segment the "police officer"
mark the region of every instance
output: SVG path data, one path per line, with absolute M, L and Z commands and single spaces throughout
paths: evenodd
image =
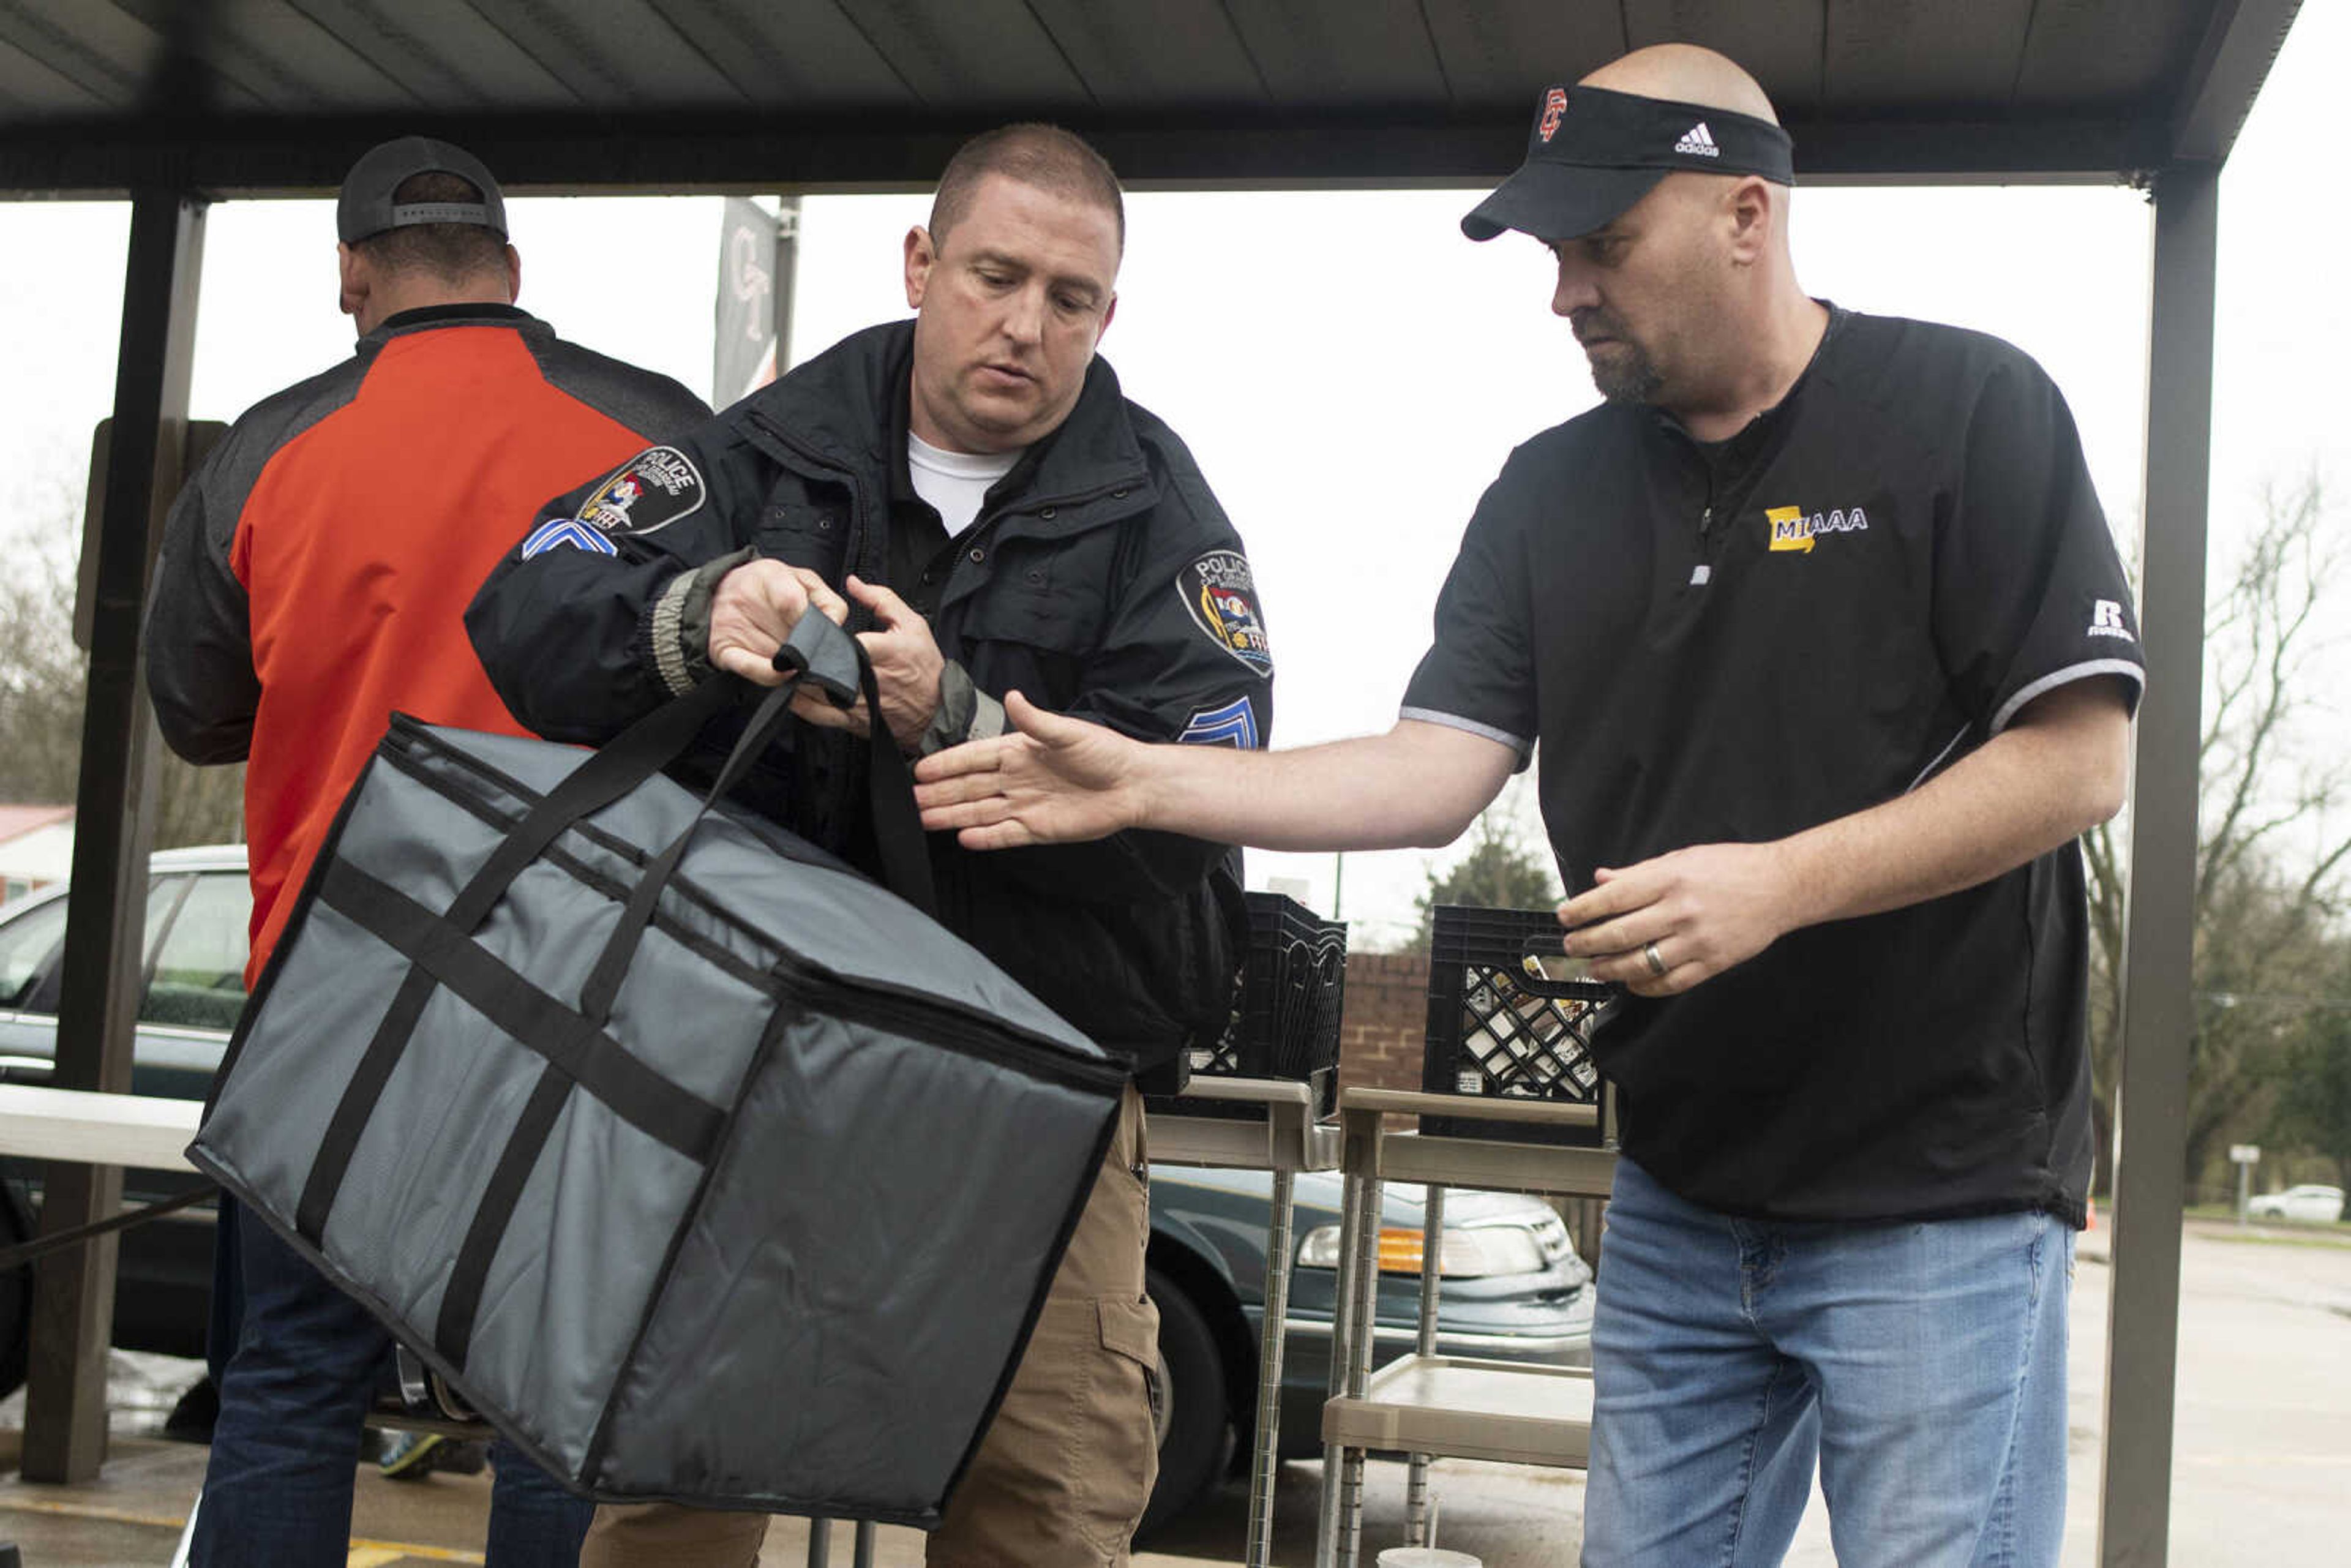
M 771 658 L 799 616 L 813 608 L 857 629 L 877 669 L 882 713 L 841 715 L 820 706 L 747 789 L 752 800 L 814 841 L 857 856 L 867 849 L 861 742 L 822 727 L 844 725 L 914 753 L 1001 731 L 1005 692 L 1024 689 L 1139 739 L 1254 748 L 1269 726 L 1271 657 L 1242 544 L 1175 433 L 1126 399 L 1095 347 L 1113 317 L 1123 233 L 1121 190 L 1101 156 L 1068 131 L 1019 124 L 976 138 L 946 167 L 929 219 L 904 241 L 904 283 L 916 319 L 857 333 L 674 444 L 656 447 L 555 501 L 485 585 L 466 619 L 493 682 L 528 723 L 551 737 L 595 742 L 722 670 L 772 685 Z M 1148 1379 L 1155 1361 L 1156 1313 L 1144 1291 L 1147 1208 L 1140 1095 L 1130 1088 L 1112 1147 L 1010 1390 L 927 1548 L 932 1564 L 1077 1568 L 1120 1562 L 1151 1491 L 1156 1459 Z M 1192 838 L 1134 831 L 1083 846 L 986 858 L 933 841 L 942 919 L 1064 1016 L 1149 1073 L 1225 1026 L 1236 959 L 1227 849 Z M 755 1562 L 765 1518 L 656 1505 L 601 1510 L 582 1563 L 690 1568 Z
M 172 505 L 146 628 L 148 683 L 166 741 L 197 763 L 246 762 L 246 821 L 254 898 L 249 980 L 262 970 L 336 812 L 396 708 L 446 725 L 521 734 L 466 645 L 460 620 L 469 590 L 512 542 L 496 522 L 579 474 L 706 417 L 707 408 L 675 382 L 570 345 L 515 305 L 520 276 L 497 183 L 478 160 L 449 144 L 411 136 L 373 148 L 350 169 L 337 203 L 340 301 L 360 332 L 354 357 L 244 413 Z M 226 1367 L 192 1551 L 196 1564 L 304 1568 L 345 1563 L 360 1427 L 391 1343 L 382 1327 L 274 1234 L 224 1203 L 223 1258 L 244 1282 L 243 1322 Z M 588 1522 L 588 1510 L 500 1443 L 488 1543 L 492 1565 L 569 1565 Z
M 1473 239 L 1524 231 L 1556 255 L 1554 311 L 1569 320 L 1606 403 L 1520 446 L 1479 504 L 1437 604 L 1436 636 L 1388 735 L 1257 758 L 1182 756 L 1012 701 L 1017 733 L 924 762 L 925 822 L 984 848 L 1155 827 L 1297 850 L 1449 841 L 1541 741 L 1541 800 L 1573 895 L 1560 909 L 1567 949 L 1634 994 L 1595 1044 L 1625 1118 L 1593 1331 L 1596 1408 L 1583 1557 L 1587 1566 L 1778 1562 L 1804 1508 L 1817 1458 L 1841 1563 L 1930 1568 L 2055 1563 L 2064 1519 L 2066 1295 L 2091 1166 L 2085 1019 L 2087 924 L 2076 836 L 2119 808 L 2140 664 L 2127 590 L 2062 396 L 2024 353 L 1974 332 L 1835 309 L 1798 287 L 1787 243 L 1792 147 L 1758 85 L 1721 56 L 1669 45 L 1637 52 L 1540 98 L 1523 166 L 1463 223 Z

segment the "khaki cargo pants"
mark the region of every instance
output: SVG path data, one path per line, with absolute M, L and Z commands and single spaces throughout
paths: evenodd
M 1141 1096 L 1128 1088 L 1109 1152 L 1008 1394 L 926 1549 L 927 1568 L 1125 1568 L 1129 1539 L 1150 1495 L 1158 1463 L 1146 1370 L 1155 1366 L 1158 1313 L 1144 1293 L 1144 1252 L 1148 1231 L 1147 1148 Z M 581 1568 L 754 1568 L 769 1520 L 764 1514 L 649 1504 L 600 1507 L 580 1556 Z

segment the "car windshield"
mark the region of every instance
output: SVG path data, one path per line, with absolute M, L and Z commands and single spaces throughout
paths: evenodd
M 140 1013 L 141 1022 L 176 1027 L 217 1030 L 233 1030 L 245 1000 L 244 970 L 248 954 L 248 921 L 252 905 L 244 875 L 214 872 L 196 875 L 154 956 L 152 976 Z
M 0 1009 L 24 1007 L 39 977 L 45 972 L 64 936 L 68 903 L 61 897 L 25 911 L 0 926 Z

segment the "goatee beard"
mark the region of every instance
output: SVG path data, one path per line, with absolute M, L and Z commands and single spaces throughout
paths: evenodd
M 1653 402 L 1663 383 L 1662 372 L 1643 349 L 1620 337 L 1611 343 L 1614 352 L 1605 356 L 1587 354 L 1588 363 L 1595 388 L 1605 401 L 1615 403 L 1644 404 Z

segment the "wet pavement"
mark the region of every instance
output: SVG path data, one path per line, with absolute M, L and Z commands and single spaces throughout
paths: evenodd
M 2202 1568 L 2339 1563 L 2351 1522 L 2351 1248 L 2315 1233 L 2251 1233 L 2192 1221 L 2186 1239 L 2170 1561 Z M 13 1474 L 24 1408 L 21 1396 L 0 1404 L 0 1541 L 17 1544 L 26 1568 L 159 1568 L 169 1562 L 202 1478 L 206 1450 L 155 1436 L 177 1395 L 201 1372 L 198 1363 L 117 1354 L 110 1385 L 113 1450 L 100 1479 L 84 1487 L 26 1484 Z M 1477 1555 L 1488 1568 L 1553 1568 L 1573 1563 L 1581 1542 L 1582 1474 L 1447 1459 L 1433 1468 L 1440 1545 Z M 358 1476 L 350 1568 L 404 1568 L 479 1562 L 489 1478 L 439 1474 L 410 1483 L 388 1481 L 370 1464 Z M 2088 1568 L 2095 1563 L 2108 1276 L 2099 1233 L 2083 1250 L 2073 1303 L 2071 1488 L 2064 1568 Z M 1135 1568 L 1194 1568 L 1239 1563 L 1245 1537 L 1246 1484 L 1234 1480 L 1134 1553 Z M 1280 1470 L 1274 1560 L 1284 1568 L 1311 1563 L 1321 1466 L 1293 1461 Z M 1382 1461 L 1369 1469 L 1364 1563 L 1403 1539 L 1404 1466 Z M 1790 1568 L 1834 1568 L 1818 1497 L 1786 1560 Z M 766 1568 L 799 1568 L 807 1560 L 808 1525 L 778 1519 L 767 1538 Z M 877 1531 L 876 1568 L 918 1568 L 924 1537 L 909 1530 Z M 834 1526 L 830 1563 L 850 1568 L 852 1531 Z

